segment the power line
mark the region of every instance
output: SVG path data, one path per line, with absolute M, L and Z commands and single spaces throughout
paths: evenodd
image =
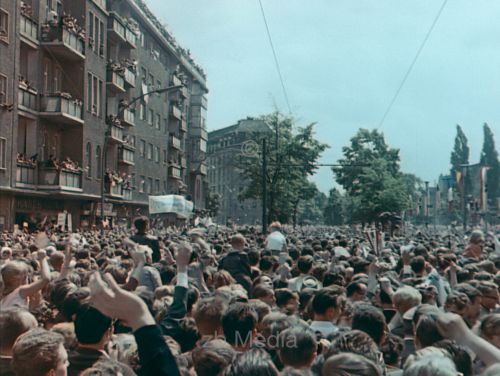
M 444 0 L 440 8 L 429 29 L 414 58 L 404 76 L 402 81 L 399 86 L 388 107 L 385 112 L 377 127 L 377 129 L 381 128 L 385 120 L 397 99 L 402 89 L 414 66 L 417 60 L 423 49 L 440 17 L 442 12 L 448 1 L 449 0 Z
M 284 82 L 281 71 L 277 56 L 272 39 L 270 32 L 265 14 L 265 12 L 261 0 L 259 0 L 259 3 L 262 15 L 266 30 L 268 38 L 273 55 L 276 68 L 278 73 L 282 88 L 285 100 L 290 114 L 292 113 L 292 112 Z

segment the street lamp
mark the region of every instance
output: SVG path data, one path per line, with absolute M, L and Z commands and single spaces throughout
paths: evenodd
M 105 179 L 106 159 L 106 155 L 108 140 L 111 133 L 111 125 L 110 123 L 107 130 L 104 134 L 103 146 L 100 157 L 101 161 L 101 185 L 100 189 L 101 197 L 101 232 L 104 233 L 104 213 L 105 191 L 104 181 Z M 167 92 L 180 89 L 184 87 L 184 85 L 175 85 L 150 91 L 134 98 L 129 102 L 127 106 L 122 107 L 118 112 L 116 116 L 118 119 L 122 115 L 125 110 L 130 108 L 134 103 L 143 98 L 149 95 L 156 94 L 167 93 Z

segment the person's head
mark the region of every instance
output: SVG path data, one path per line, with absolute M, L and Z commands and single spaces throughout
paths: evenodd
M 299 298 L 297 293 L 287 288 L 283 288 L 281 289 L 277 289 L 275 292 L 276 306 L 283 312 L 289 314 L 293 314 L 297 312 L 299 307 Z
M 270 232 L 281 231 L 281 227 L 282 227 L 280 222 L 276 221 L 270 224 L 269 229 Z
M 29 267 L 26 263 L 18 261 L 9 261 L 2 267 L 1 271 L 1 275 L 3 283 L 3 289 L 4 293 L 12 291 L 23 284 L 27 283 L 27 280 L 29 272 Z
M 427 312 L 420 316 L 416 325 L 415 330 L 415 345 L 417 349 L 425 348 L 431 346 L 435 343 L 444 339 L 438 329 L 437 324 L 438 311 Z
M 201 346 L 196 348 L 192 351 L 192 355 L 193 365 L 197 376 L 208 376 L 217 375 L 231 363 L 236 353 L 234 349 L 225 341 L 219 339 L 215 339 L 205 343 Z
M 367 358 L 377 364 L 381 363 L 380 352 L 376 344 L 373 340 L 367 333 L 359 330 L 349 330 L 337 336 L 333 341 L 325 356 L 327 357 L 341 353 L 351 353 L 361 355 Z
M 222 320 L 222 325 L 226 341 L 235 348 L 249 348 L 256 334 L 256 327 L 258 320 L 257 313 L 251 308 L 250 304 L 237 302 L 229 306 L 229 307 L 223 315 Z
M 459 283 L 455 288 L 456 291 L 463 292 L 468 296 L 470 303 L 466 312 L 465 317 L 470 321 L 474 322 L 479 317 L 481 310 L 481 306 L 482 300 L 481 293 L 478 289 L 474 287 L 469 283 Z
M 315 335 L 309 328 L 299 326 L 297 327 L 289 328 L 280 333 L 278 340 L 278 353 L 281 361 L 284 366 L 290 366 L 296 368 L 309 368 L 316 357 L 317 349 L 317 343 Z
M 223 371 L 222 376 L 253 376 L 257 375 L 262 376 L 278 376 L 279 372 L 270 357 L 265 351 L 257 349 L 252 349 L 252 350 L 240 353 L 236 356 L 228 367 Z
M 322 376 L 375 376 L 381 376 L 382 373 L 379 367 L 374 363 L 363 356 L 351 353 L 342 353 L 330 357 L 326 360 L 322 368 Z
M 149 220 L 147 217 L 143 216 L 139 217 L 134 220 L 134 226 L 139 234 L 145 234 L 149 229 Z
M 405 363 L 405 368 L 402 376 L 457 376 L 457 371 L 453 361 L 449 357 L 437 354 L 436 352 L 419 357 L 418 359 Z
M 446 301 L 444 306 L 446 311 L 458 314 L 465 317 L 470 304 L 470 300 L 466 294 L 458 291 L 453 291 L 447 296 Z
M 260 330 L 263 337 L 266 348 L 271 349 L 275 349 L 277 346 L 277 341 L 279 334 L 288 328 L 292 326 L 293 322 L 292 317 L 280 312 L 271 312 L 263 318 L 260 326 Z
M 91 366 L 93 367 L 88 368 L 79 374 L 79 376 L 104 376 L 127 375 L 135 375 L 132 369 L 127 365 L 121 362 L 108 358 L 102 358 Z
M 212 278 L 212 284 L 214 289 L 216 289 L 223 286 L 228 286 L 233 285 L 237 282 L 235 280 L 228 271 L 224 270 L 220 270 L 213 273 Z
M 271 307 L 273 307 L 276 301 L 275 295 L 273 289 L 261 284 L 254 286 L 252 290 L 252 296 L 254 299 L 258 299 L 269 305 Z
M 366 295 L 367 291 L 367 287 L 365 284 L 358 281 L 354 281 L 354 282 L 349 283 L 346 288 L 346 292 L 347 298 L 348 298 L 353 302 L 361 301 L 365 300 Z
M 412 308 L 421 304 L 422 296 L 418 290 L 410 286 L 403 286 L 405 287 L 398 288 L 394 294 L 392 298 L 394 304 L 394 308 L 402 315 L 407 311 Z
M 100 349 L 104 349 L 104 348 L 110 339 L 113 332 L 112 319 L 104 315 L 99 311 L 88 304 L 83 304 L 77 314 L 74 322 L 75 328 L 75 333 L 79 343 L 86 345 L 93 345 Z
M 17 376 L 67 376 L 68 356 L 63 344 L 64 340 L 60 334 L 39 328 L 34 328 L 25 333 L 18 338 L 14 345 L 12 353 L 12 368 Z
M 487 310 L 491 311 L 495 309 L 499 302 L 499 294 L 497 285 L 493 282 L 487 281 L 481 281 L 478 286 L 478 290 L 481 292 L 482 297 L 481 298 L 481 303 Z
M 469 238 L 469 243 L 475 245 L 483 245 L 485 240 L 483 232 L 480 230 L 474 230 L 471 234 Z
M 482 319 L 480 327 L 480 332 L 481 336 L 500 349 L 500 313 L 493 313 L 487 315 Z
M 450 355 L 457 369 L 457 371 L 463 374 L 463 376 L 474 376 L 473 365 L 473 361 L 468 349 L 460 345 L 453 341 L 449 340 L 442 340 L 434 344 L 435 347 L 445 349 Z
M 297 263 L 297 267 L 301 274 L 307 274 L 311 271 L 314 261 L 313 257 L 309 255 L 304 255 L 306 256 L 300 256 Z
M 222 317 L 227 307 L 225 301 L 219 298 L 209 297 L 201 300 L 197 305 L 194 313 L 194 317 L 200 336 L 216 336 L 223 333 L 222 326 Z
M 58 323 L 52 326 L 50 330 L 57 333 L 61 334 L 64 338 L 64 346 L 68 352 L 75 349 L 78 347 L 78 341 L 77 341 L 73 322 L 61 322 L 63 323 Z
M 417 256 L 412 259 L 410 265 L 413 272 L 418 276 L 420 276 L 424 273 L 425 269 L 425 263 L 426 265 L 425 258 L 422 256 Z
M 314 320 L 319 321 L 333 321 L 341 315 L 342 307 L 341 296 L 337 290 L 328 288 L 324 288 L 317 292 L 312 301 L 311 306 L 314 316 Z
M 233 249 L 241 251 L 245 248 L 245 238 L 244 236 L 240 234 L 235 234 L 231 239 L 231 245 Z
M 29 312 L 20 308 L 9 308 L 0 310 L 0 355 L 11 356 L 12 348 L 17 338 L 22 334 L 32 329 L 37 327 L 38 324 L 36 318 Z
M 55 251 L 50 255 L 49 262 L 53 269 L 56 271 L 60 272 L 62 268 L 64 261 L 64 257 L 65 259 L 64 253 L 60 251 Z
M 391 334 L 389 334 L 386 339 L 384 343 L 381 347 L 381 351 L 383 352 L 384 361 L 386 365 L 392 366 L 399 367 L 401 360 L 401 354 L 403 350 L 404 344 L 403 340 L 401 337 Z
M 352 329 L 356 329 L 366 332 L 374 340 L 376 344 L 380 346 L 384 341 L 387 328 L 385 318 L 381 310 L 370 304 L 361 303 L 354 306 L 354 310 L 352 322 Z

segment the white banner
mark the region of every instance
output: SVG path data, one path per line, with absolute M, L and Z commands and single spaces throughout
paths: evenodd
M 149 196 L 149 214 L 170 213 L 174 213 L 179 215 L 185 218 L 189 218 L 191 216 L 193 209 L 193 202 L 186 200 L 183 196 L 177 195 L 166 195 L 162 196 Z

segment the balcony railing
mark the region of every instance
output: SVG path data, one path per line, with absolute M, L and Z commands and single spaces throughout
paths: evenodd
M 132 189 L 123 187 L 122 190 L 123 199 L 126 200 L 132 200 L 133 198 L 133 196 Z
M 132 126 L 136 125 L 135 124 L 135 112 L 129 109 L 124 109 L 122 112 L 120 119 L 122 123 L 122 124 Z
M 50 118 L 55 121 L 62 123 L 83 124 L 83 107 L 81 101 L 58 96 L 49 96 L 51 95 L 43 97 L 41 112 L 40 116 Z
M 185 157 L 182 157 L 181 160 L 181 164 L 180 162 L 181 168 L 187 168 L 187 161 Z
M 125 42 L 126 42 L 126 34 L 125 30 L 126 28 L 120 18 L 113 12 L 111 12 L 108 21 L 108 36 L 114 41 L 118 43 Z
M 132 87 L 135 87 L 136 77 L 136 73 L 131 70 L 132 69 L 126 68 L 124 72 L 124 75 L 125 83 Z
M 112 93 L 116 94 L 125 92 L 125 81 L 124 77 L 117 72 L 115 71 L 108 70 L 107 73 L 107 83 L 108 87 Z
M 186 119 L 183 118 L 180 123 L 180 130 L 183 132 L 187 132 L 188 128 L 187 127 L 187 123 Z
M 115 197 L 121 198 L 123 197 L 122 186 L 121 184 L 111 184 L 107 190 L 108 195 Z
M 35 185 L 36 183 L 36 166 L 34 166 L 18 162 L 17 164 L 16 177 L 16 184 L 17 186 L 22 185 Z
M 178 150 L 181 150 L 181 143 L 180 139 L 172 135 L 171 137 L 170 135 L 170 144 L 169 142 L 170 147 L 174 148 Z
M 171 104 L 170 114 L 171 116 L 172 117 L 178 120 L 182 120 L 182 112 L 179 107 L 178 108 L 175 104 Z
M 123 131 L 123 127 L 115 123 L 112 123 L 110 126 L 111 130 L 110 131 L 110 140 L 115 142 L 122 143 L 123 141 L 124 132 Z
M 56 27 L 44 26 L 42 36 L 42 45 L 54 56 L 59 59 L 73 61 L 80 61 L 85 59 L 84 45 L 85 46 L 84 40 L 80 38 L 77 34 L 63 27 Z
M 207 167 L 206 165 L 202 163 L 201 165 L 200 163 L 200 167 L 199 170 L 202 175 L 207 175 Z
M 179 168 L 178 167 L 170 166 L 168 169 L 168 177 L 170 178 L 177 179 L 181 179 L 181 172 Z
M 123 164 L 132 165 L 136 164 L 135 163 L 135 149 L 129 145 L 124 144 L 119 150 L 119 162 Z
M 181 79 L 176 75 L 174 75 L 176 74 L 172 75 L 172 79 L 171 82 L 172 86 L 179 86 L 183 84 Z
M 31 110 L 36 111 L 38 110 L 37 103 L 37 91 L 33 89 L 28 88 L 23 85 L 19 85 L 18 98 L 18 104 L 20 108 L 28 109 Z
M 126 28 L 125 26 L 125 38 L 128 45 L 132 48 L 136 48 L 137 35 L 136 34 L 128 25 Z
M 20 31 L 21 35 L 33 41 L 38 42 L 38 24 L 30 18 L 28 16 L 21 14 L 20 21 Z
M 82 172 L 69 170 L 52 168 L 46 167 L 39 167 L 39 188 L 44 189 L 54 189 L 72 191 L 82 191 Z

